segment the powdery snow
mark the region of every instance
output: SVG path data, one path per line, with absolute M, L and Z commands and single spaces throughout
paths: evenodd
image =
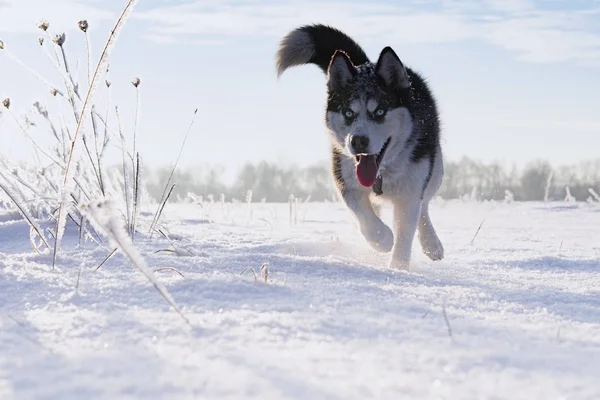
M 88 242 L 84 249 L 77 249 L 77 231 L 68 226 L 55 272 L 51 269 L 52 252 L 38 255 L 30 248 L 28 224 L 7 212 L 0 216 L 0 399 L 402 399 L 600 399 L 600 205 L 556 203 L 501 204 L 453 201 L 433 204 L 431 214 L 446 250 L 446 259 L 436 263 L 427 260 L 416 243 L 411 273 L 387 270 L 387 256 L 370 251 L 342 204 L 299 204 L 298 225 L 290 225 L 287 204 L 258 204 L 168 205 L 162 223 L 179 252 L 155 252 L 173 247 L 163 236 L 140 234 L 135 240 L 151 269 L 173 267 L 182 273 L 167 269 L 155 273 L 193 325 L 191 329 L 137 269 L 120 253 L 94 272 L 111 248 L 101 249 Z M 153 215 L 146 212 L 140 216 L 140 231 L 145 233 Z M 262 264 L 268 263 L 269 283 L 260 280 Z M 472 244 L 472 238 L 483 220 L 483 226 Z M 385 209 L 384 218 L 388 222 L 392 211 Z

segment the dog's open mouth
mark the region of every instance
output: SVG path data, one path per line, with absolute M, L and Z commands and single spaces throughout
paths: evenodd
M 391 138 L 388 138 L 384 144 L 380 152 L 376 154 L 360 155 L 356 155 L 356 172 L 359 183 L 363 186 L 370 187 L 374 185 L 376 181 L 380 164 L 386 150 L 390 142 Z

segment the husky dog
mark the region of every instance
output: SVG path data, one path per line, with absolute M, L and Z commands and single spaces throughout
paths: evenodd
M 278 78 L 287 68 L 307 64 L 316 64 L 327 76 L 327 99 L 325 123 L 331 138 L 331 165 L 336 187 L 344 202 L 355 218 L 366 241 L 379 252 L 392 252 L 389 267 L 409 270 L 412 244 L 417 230 L 423 252 L 432 260 L 441 260 L 445 252 L 429 216 L 429 202 L 440 187 L 444 171 L 440 139 L 440 124 L 435 100 L 423 77 L 404 65 L 391 47 L 383 48 L 376 63 L 370 62 L 363 49 L 351 38 L 339 30 L 322 24 L 301 26 L 290 32 L 281 40 L 276 59 Z M 394 233 L 378 216 L 383 201 L 391 202 L 393 209 Z

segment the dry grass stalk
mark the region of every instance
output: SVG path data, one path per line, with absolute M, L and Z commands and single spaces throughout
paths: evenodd
M 16 198 L 17 194 L 12 191 L 8 186 L 6 182 L 6 178 L 0 170 L 0 178 L 3 178 L 0 181 L 0 187 L 17 207 L 20 213 L 23 217 L 28 223 L 31 229 L 35 232 L 42 242 L 47 248 L 51 248 L 51 247 L 42 233 L 42 229 L 41 228 L 27 210 L 27 209 L 22 206 L 23 200 Z M 37 250 L 37 246 L 33 246 Z
M 105 258 L 94 270 L 94 272 L 98 271 L 113 255 L 117 252 L 118 248 L 114 248 Z
M 111 202 L 107 200 L 103 200 L 95 203 L 88 204 L 81 206 L 81 210 L 95 227 L 100 232 L 107 237 L 113 246 L 117 248 L 128 257 L 131 262 L 149 281 L 166 301 L 180 316 L 187 324 L 191 326 L 190 322 L 185 316 L 177 305 L 165 286 L 160 283 L 148 266 L 140 251 L 135 247 L 124 226 L 120 223 L 115 210 Z
M 66 170 L 64 175 L 62 200 L 59 207 L 56 229 L 56 237 L 53 254 L 53 267 L 55 266 L 56 260 L 56 256 L 64 230 L 65 220 L 64 209 L 66 206 L 69 185 L 72 178 L 72 170 L 71 166 L 76 148 L 77 140 L 81 132 L 87 109 L 90 105 L 94 90 L 95 84 L 100 74 L 101 68 L 107 60 L 109 52 L 116 39 L 118 33 L 125 22 L 127 17 L 135 5 L 137 0 L 129 0 L 110 33 L 109 37 L 105 44 L 102 52 L 94 72 L 84 101 L 82 107 L 80 115 L 71 145 L 66 164 Z
M 157 224 L 159 220 L 165 205 L 175 185 L 168 189 L 178 163 L 184 148 L 186 142 L 190 132 L 194 124 L 198 109 L 195 109 L 193 116 L 180 148 L 178 155 L 169 175 L 159 202 L 159 205 L 154 217 L 150 226 L 150 237 L 152 237 L 154 229 Z M 167 195 L 167 190 L 169 191 Z
M 264 279 L 265 284 L 266 283 L 268 283 L 268 279 L 269 273 L 268 265 L 269 264 L 265 263 L 263 264 L 262 264 L 260 269 Z
M 162 267 L 154 270 L 154 272 L 168 271 L 172 271 L 176 273 L 182 277 L 183 278 L 185 278 L 184 274 L 180 271 L 177 269 L 173 267 Z
M 485 219 L 483 219 L 475 233 L 470 243 L 471 244 L 473 244 L 481 229 L 485 221 Z
M 240 273 L 240 276 L 242 276 L 245 272 L 250 271 L 253 273 L 254 279 L 256 281 L 258 280 L 258 276 L 254 270 L 253 268 L 249 267 L 245 269 Z
M 446 300 L 444 300 L 444 302 L 442 310 L 443 315 L 447 328 L 449 337 L 452 339 L 453 339 L 453 333 L 452 329 L 446 310 Z
M 588 188 L 588 191 L 597 202 L 600 202 L 600 195 L 592 188 Z

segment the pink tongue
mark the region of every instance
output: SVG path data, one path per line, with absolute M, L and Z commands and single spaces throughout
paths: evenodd
M 359 182 L 362 186 L 369 187 L 373 186 L 376 180 L 377 176 L 377 166 L 376 155 L 360 155 L 358 163 L 356 167 L 356 172 Z

